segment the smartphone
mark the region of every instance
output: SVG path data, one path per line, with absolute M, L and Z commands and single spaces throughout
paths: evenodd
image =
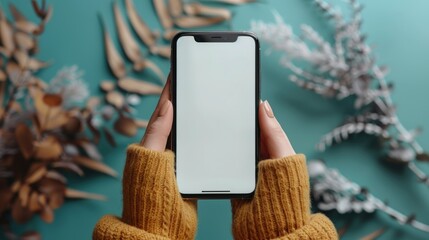
M 259 157 L 259 125 L 258 121 L 259 93 L 259 41 L 253 34 L 245 32 L 181 32 L 176 35 L 172 41 L 171 68 L 172 80 L 171 84 L 172 102 L 174 109 L 174 117 L 171 138 L 171 146 L 175 154 L 175 170 L 178 188 L 184 198 L 251 198 L 256 188 L 257 170 L 257 164 Z

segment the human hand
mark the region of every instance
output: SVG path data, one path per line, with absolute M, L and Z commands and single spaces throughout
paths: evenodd
M 233 233 L 235 239 L 273 239 L 285 236 L 303 225 L 309 219 L 309 199 L 308 178 L 305 167 L 305 160 L 302 155 L 295 155 L 295 152 L 288 138 L 274 115 L 272 108 L 267 101 L 261 101 L 259 105 L 259 110 L 258 115 L 259 119 L 261 144 L 261 160 L 258 164 L 258 180 L 255 193 L 252 199 L 235 199 L 231 201 L 233 216 Z M 290 239 L 286 237 L 283 239 Z
M 272 109 L 270 105 L 267 100 L 263 101 L 260 101 L 258 114 L 260 129 L 260 137 L 261 151 L 260 156 L 261 160 L 270 158 L 272 159 L 295 155 L 295 152 L 287 136 L 282 128 L 280 124 L 275 117 Z
M 172 126 L 173 118 L 173 108 L 170 98 L 170 87 L 171 77 L 169 75 L 157 105 L 150 119 L 144 136 L 139 144 L 144 148 L 133 146 L 139 150 L 139 159 L 131 164 L 127 162 L 124 174 L 124 179 L 131 178 L 126 182 L 138 181 L 134 184 L 128 184 L 131 186 L 124 186 L 124 202 L 132 202 L 133 204 L 124 204 L 124 212 L 129 213 L 125 217 L 131 221 L 133 226 L 138 226 L 153 234 L 167 237 L 170 239 L 190 239 L 195 236 L 197 225 L 197 202 L 194 200 L 184 200 L 179 192 L 174 172 L 174 152 L 165 149 Z M 134 172 L 136 168 L 142 169 L 138 172 L 141 176 L 137 178 Z M 138 203 L 133 200 L 140 199 Z M 133 208 L 125 210 L 129 207 Z M 132 200 L 129 199 L 131 195 Z

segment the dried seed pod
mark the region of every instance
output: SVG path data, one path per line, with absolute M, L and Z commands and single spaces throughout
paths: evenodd
M 106 98 L 107 103 L 108 103 L 117 108 L 117 109 L 121 109 L 124 106 L 125 100 L 123 96 L 120 92 L 116 91 L 111 91 L 107 93 Z
M 161 24 L 165 30 L 173 28 L 173 21 L 169 13 L 165 4 L 164 0 L 153 0 L 153 4 L 156 11 L 158 17 L 161 23 Z
M 175 25 L 182 28 L 187 28 L 204 27 L 213 25 L 224 21 L 226 20 L 222 17 L 208 17 L 188 16 L 180 16 L 182 17 L 175 18 L 174 21 Z
M 105 80 L 107 81 L 103 81 L 100 83 L 100 87 L 103 91 L 108 92 L 109 92 L 115 89 L 115 83 L 111 81 L 109 81 Z
M 169 13 L 170 13 L 172 17 L 177 17 L 181 15 L 182 15 L 183 8 L 183 4 L 182 0 L 169 0 L 168 5 Z
M 108 64 L 111 71 L 116 78 L 121 78 L 125 76 L 126 74 L 126 70 L 125 65 L 123 60 L 116 49 L 115 45 L 111 39 L 107 30 L 101 17 L 99 17 L 102 27 L 103 31 L 105 51 Z
M 227 20 L 231 19 L 232 16 L 231 12 L 227 9 L 207 6 L 199 3 L 191 3 L 185 5 L 184 9 L 186 13 L 186 14 L 191 15 L 210 16 L 214 16 L 221 17 Z
M 155 55 L 158 55 L 165 58 L 169 59 L 171 56 L 171 50 L 170 46 L 154 46 L 154 47 L 150 49 L 150 52 Z
M 126 56 L 136 65 L 144 61 L 142 54 L 138 45 L 132 36 L 130 31 L 127 25 L 123 19 L 122 15 L 117 4 L 115 3 L 114 2 L 113 7 L 114 13 L 116 26 L 119 38 L 122 48 L 124 51 Z
M 128 14 L 128 17 L 134 30 L 145 45 L 150 48 L 156 44 L 156 38 L 155 34 L 152 33 L 150 29 L 146 24 L 140 17 L 137 12 L 135 6 L 134 8 L 133 0 L 125 0 L 126 9 Z
M 128 136 L 130 137 L 135 135 L 137 133 L 138 129 L 137 125 L 133 119 L 125 116 L 124 115 L 120 115 L 118 119 L 115 121 L 114 125 L 114 129 L 119 133 L 123 135 Z
M 26 178 L 25 181 L 27 184 L 32 184 L 38 181 L 45 176 L 47 172 L 47 167 L 42 164 L 33 164 L 30 168 L 30 172 Z M 31 168 L 35 168 L 33 169 L 31 169 Z
M 144 95 L 151 94 L 160 94 L 162 91 L 162 87 L 159 86 L 148 82 L 143 80 L 139 80 L 127 77 L 123 79 L 119 80 L 118 85 L 121 89 L 128 92 L 140 94 Z

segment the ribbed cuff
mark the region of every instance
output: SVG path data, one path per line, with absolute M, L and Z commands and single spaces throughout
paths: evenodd
M 259 171 L 258 181 L 255 196 L 250 200 L 236 200 L 232 201 L 233 209 L 233 231 L 235 239 L 244 239 L 248 240 L 253 239 L 336 239 L 336 234 L 335 229 L 329 219 L 322 215 L 310 215 L 309 177 L 307 172 L 305 156 L 300 154 L 277 159 L 270 159 L 261 161 L 258 165 Z
M 124 169 L 123 180 L 123 213 L 122 220 L 128 224 L 145 230 L 151 232 L 164 235 L 168 231 L 164 216 L 162 205 L 166 201 L 171 201 L 175 196 L 174 190 L 172 185 L 174 180 L 174 155 L 171 151 L 161 152 L 147 149 L 137 144 L 131 144 L 127 150 L 127 161 Z M 159 229 L 159 226 L 162 226 L 166 229 Z
M 281 235 L 292 232 L 306 224 L 309 220 L 310 214 L 309 183 L 309 179 L 306 166 L 306 160 L 304 154 L 298 154 L 278 159 L 270 159 L 262 161 L 258 164 L 259 170 L 259 180 L 256 194 L 263 206 L 269 207 L 268 209 L 275 218 L 271 220 L 275 226 L 284 226 Z M 269 222 L 260 224 L 271 224 Z

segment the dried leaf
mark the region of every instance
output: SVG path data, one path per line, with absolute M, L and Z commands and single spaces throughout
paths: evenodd
M 86 104 L 86 108 L 90 110 L 91 112 L 95 111 L 96 107 L 100 104 L 100 98 L 98 97 L 92 97 L 90 98 L 89 98 Z
M 123 19 L 122 15 L 117 4 L 115 3 L 114 2 L 113 6 L 116 26 L 120 42 L 126 56 L 136 65 L 137 65 L 144 61 L 140 49 L 138 45 L 132 36 L 130 31 L 127 25 Z
M 171 15 L 171 16 L 176 17 L 182 15 L 183 8 L 183 4 L 182 0 L 169 0 L 168 5 L 169 11 Z
M 377 230 L 364 237 L 361 238 L 361 240 L 374 240 L 383 234 L 386 230 L 385 228 L 381 228 Z
M 104 38 L 104 42 L 107 61 L 110 69 L 115 77 L 117 78 L 121 78 L 125 76 L 126 74 L 126 70 L 125 65 L 123 60 L 116 49 L 115 45 L 111 39 L 107 30 L 101 17 L 100 16 L 100 21 L 102 26 Z
M 102 81 L 100 84 L 100 88 L 104 91 L 108 92 L 114 90 L 115 88 L 115 83 L 111 81 L 109 81 L 105 80 L 107 81 Z
M 79 166 L 72 162 L 68 162 L 63 161 L 59 162 L 56 162 L 51 165 L 55 168 L 61 168 L 69 170 L 79 175 L 79 176 L 83 176 L 84 174 L 82 170 Z
M 14 195 L 14 194 L 11 189 L 11 188 L 6 187 L 0 189 L 0 215 L 7 209 L 9 209 L 12 199 Z
M 118 109 L 120 109 L 124 106 L 125 100 L 123 96 L 120 92 L 116 91 L 111 91 L 106 94 L 106 102 L 110 104 Z
M 92 143 L 88 141 L 81 141 L 80 143 L 79 141 L 79 146 L 84 150 L 87 156 L 95 160 L 100 161 L 101 161 L 102 157 L 102 156 L 99 151 L 95 144 Z
M 15 130 L 15 137 L 21 152 L 25 159 L 29 159 L 32 155 L 34 150 L 33 145 L 33 143 L 34 139 L 30 129 L 24 124 L 18 124 Z
M 57 160 L 60 156 L 62 154 L 63 150 L 62 146 L 56 138 L 50 135 L 49 135 L 40 141 L 34 143 L 34 156 L 39 159 L 48 161 L 49 160 Z
M 68 121 L 68 117 L 64 111 L 60 106 L 56 107 L 49 107 L 45 101 L 49 102 L 49 104 L 55 105 L 55 101 L 52 99 L 44 99 L 45 94 L 39 89 L 31 88 L 30 92 L 33 97 L 34 103 L 36 110 L 38 123 L 39 123 L 41 130 L 50 130 L 61 127 Z
M 45 104 L 50 107 L 54 107 L 61 106 L 63 99 L 62 101 L 62 96 L 59 94 L 52 94 L 46 93 L 48 94 L 44 94 L 42 99 Z
M 74 162 L 80 165 L 93 170 L 104 173 L 111 176 L 116 177 L 117 175 L 116 171 L 111 168 L 103 163 L 98 161 L 93 160 L 89 158 L 82 156 L 77 156 L 73 158 L 73 160 Z
M 135 135 L 137 133 L 138 127 L 134 120 L 131 118 L 121 115 L 120 115 L 118 119 L 115 121 L 114 125 L 114 129 L 119 133 L 123 135 L 128 136 L 130 137 Z
M 56 192 L 64 193 L 65 189 L 65 187 L 64 183 L 61 182 L 51 178 L 43 177 L 37 184 L 37 190 L 41 193 L 46 194 L 44 195 L 49 196 L 52 194 Z M 46 200 L 43 204 L 43 205 L 46 204 Z M 40 201 L 40 195 L 39 197 L 39 203 Z
M 12 217 L 17 223 L 21 223 L 21 224 L 26 222 L 32 217 L 33 213 L 27 207 L 23 207 L 20 202 L 21 201 L 16 201 L 13 203 L 12 210 Z
M 147 127 L 149 122 L 147 120 L 139 119 L 134 119 L 135 123 L 136 123 L 137 127 L 141 128 L 145 128 Z
M 26 207 L 28 202 L 30 192 L 30 188 L 29 185 L 25 184 L 21 186 L 19 192 L 19 196 L 20 202 L 23 207 Z
M 46 175 L 47 171 L 47 170 L 46 166 L 42 165 L 40 165 L 38 166 L 34 164 L 33 163 L 32 168 L 35 166 L 37 166 L 35 169 L 30 169 L 30 173 L 26 179 L 27 180 L 25 180 L 27 184 L 32 184 L 38 181 Z
M 53 211 L 51 207 L 47 205 L 45 205 L 40 214 L 41 219 L 45 222 L 48 223 L 52 223 L 54 219 L 54 216 Z
M 175 25 L 182 28 L 187 28 L 204 27 L 213 25 L 224 21 L 225 19 L 222 17 L 208 17 L 188 16 L 180 16 L 182 17 L 175 18 L 174 21 Z
M 41 206 L 38 199 L 39 195 L 38 195 L 37 191 L 33 191 L 30 195 L 29 202 L 28 206 L 29 210 L 34 212 L 40 210 Z
M 152 33 L 150 29 L 146 24 L 139 16 L 134 5 L 133 0 L 125 0 L 126 9 L 128 14 L 128 17 L 134 30 L 145 45 L 150 48 L 155 45 L 156 41 L 156 35 Z
M 63 192 L 55 192 L 49 195 L 49 202 L 48 204 L 51 209 L 56 209 L 60 207 L 64 202 L 64 197 L 65 193 Z
M 36 47 L 36 43 L 33 37 L 26 33 L 22 32 L 15 32 L 14 36 L 15 38 L 16 45 L 22 50 L 26 51 L 30 51 L 32 49 Z
M 162 91 L 162 87 L 159 86 L 152 83 L 147 82 L 143 80 L 139 80 L 127 77 L 123 79 L 119 80 L 118 85 L 121 89 L 128 92 L 140 94 L 144 95 L 149 94 L 160 94 Z
M 224 18 L 226 20 L 230 20 L 232 16 L 231 12 L 227 9 L 223 8 L 211 7 L 198 3 L 191 3 L 185 5 L 184 9 L 187 15 L 192 15 L 211 16 L 215 16 Z
M 149 60 L 145 60 L 145 61 L 141 63 L 143 64 L 138 67 L 143 70 L 145 69 L 149 69 L 153 71 L 157 76 L 160 79 L 165 79 L 165 77 L 163 73 L 159 67 L 156 64 Z
M 173 28 L 173 21 L 170 15 L 169 14 L 166 6 L 164 0 L 153 0 L 153 4 L 156 11 L 158 17 L 161 23 L 161 24 L 165 30 Z
M 150 49 L 150 52 L 155 55 L 158 55 L 165 58 L 169 59 L 171 56 L 171 50 L 170 46 L 154 46 L 154 47 Z
M 83 131 L 83 126 L 82 122 L 80 118 L 75 116 L 71 116 L 73 117 L 69 117 L 68 121 L 63 125 L 62 129 L 63 129 L 65 134 L 74 135 Z
M 13 39 L 13 30 L 9 23 L 8 22 L 1 8 L 0 11 L 0 35 L 2 46 L 4 46 L 6 53 L 7 56 L 9 56 L 15 48 L 15 45 Z
M 28 53 L 22 50 L 16 50 L 13 55 L 16 60 L 21 68 L 30 70 L 35 71 L 37 71 L 50 65 L 50 63 L 41 61 L 37 59 L 29 57 Z
M 40 240 L 42 239 L 41 234 L 35 231 L 29 231 L 25 232 L 25 233 L 21 235 L 19 239 L 22 240 Z
M 38 32 L 39 26 L 27 20 L 25 16 L 11 3 L 10 2 L 9 7 L 13 17 L 15 20 L 15 25 L 17 29 L 26 33 L 31 34 Z
M 116 146 L 116 142 L 113 135 L 112 134 L 106 127 L 103 127 L 104 136 L 105 135 L 107 140 L 110 144 L 111 145 L 114 147 Z
M 67 184 L 67 179 L 61 174 L 53 170 L 49 170 L 45 175 L 46 178 L 48 178 L 56 180 L 61 182 L 65 184 L 66 182 Z
M 85 192 L 73 189 L 67 188 L 65 193 L 65 197 L 70 198 L 88 199 L 97 200 L 106 200 L 106 197 L 102 195 Z
M 176 34 L 180 32 L 180 30 L 172 29 L 167 29 L 169 30 L 165 30 L 163 33 L 163 38 L 168 41 L 171 41 Z

